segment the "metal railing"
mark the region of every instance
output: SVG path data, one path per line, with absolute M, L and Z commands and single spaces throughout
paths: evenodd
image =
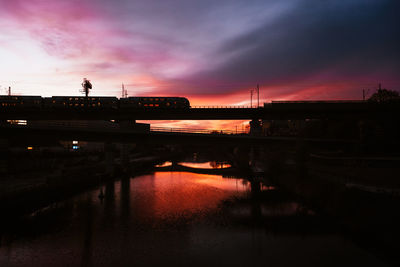
M 188 133 L 209 134 L 222 134 L 233 135 L 237 134 L 239 135 L 248 134 L 248 131 L 244 130 L 219 130 L 213 129 L 215 130 L 205 129 L 185 128 L 177 128 L 161 127 L 151 126 L 150 131 L 154 132 L 158 132 L 179 133 Z
M 121 129 L 119 124 L 106 121 L 97 122 L 85 121 L 60 121 L 55 120 L 51 121 L 39 122 L 33 121 L 25 125 L 12 125 L 19 127 L 24 127 L 36 129 L 53 129 L 76 130 L 94 130 L 98 129 L 105 130 L 119 130 Z M 237 130 L 215 129 L 205 129 L 177 127 L 162 127 L 154 126 L 150 125 L 150 131 L 155 132 L 182 133 L 212 134 L 239 135 L 248 134 L 248 130 L 236 129 Z
M 364 103 L 367 101 L 363 100 L 287 100 L 289 101 L 283 100 L 275 100 L 271 101 L 271 104 L 316 104 L 314 103 L 322 104 L 326 104 L 335 103 L 333 104 L 340 103 Z
M 232 105 L 225 105 L 227 106 L 219 105 L 212 105 L 208 106 L 194 105 L 196 106 L 191 106 L 192 109 L 219 109 L 223 108 L 228 109 L 235 109 L 242 108 L 240 109 L 251 108 L 255 109 L 258 107 L 256 106 L 250 106 Z

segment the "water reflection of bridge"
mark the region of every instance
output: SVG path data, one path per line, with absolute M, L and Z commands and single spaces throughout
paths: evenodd
M 207 168 L 196 168 L 185 166 L 182 165 L 177 163 L 173 163 L 172 165 L 168 166 L 158 167 L 154 167 L 154 170 L 160 172 L 188 172 L 202 174 L 216 175 L 227 176 L 231 177 L 238 173 L 237 169 L 233 167 L 219 168 L 215 168 L 211 169 Z

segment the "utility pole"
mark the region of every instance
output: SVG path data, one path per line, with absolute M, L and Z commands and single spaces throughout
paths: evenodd
M 366 98 L 368 94 L 370 89 L 363 89 L 363 100 L 366 100 Z
M 8 90 L 8 96 L 11 96 L 11 87 L 9 85 Z
M 252 88 L 250 91 L 251 99 L 250 104 L 250 108 L 252 108 L 252 99 L 254 91 Z
M 259 84 L 257 84 L 257 109 L 259 106 Z
M 122 98 L 127 98 L 128 94 L 126 89 L 125 91 L 125 87 L 123 83 L 122 84 Z

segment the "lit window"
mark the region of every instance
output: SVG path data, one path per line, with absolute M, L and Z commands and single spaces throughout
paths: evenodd
M 33 147 L 29 146 L 28 145 L 27 150 L 33 150 Z
M 78 141 L 74 140 L 76 141 L 72 141 L 72 144 L 77 145 L 78 143 Z

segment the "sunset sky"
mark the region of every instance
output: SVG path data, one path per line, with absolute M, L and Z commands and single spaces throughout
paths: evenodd
M 247 105 L 250 100 L 250 89 L 260 84 L 262 102 L 277 99 L 361 99 L 363 89 L 375 90 L 380 81 L 387 89 L 400 90 L 400 0 L 349 0 L 345 1 L 329 0 L 263 0 L 257 1 L 243 0 L 205 0 L 199 1 L 177 0 L 67 0 L 0 0 L 0 92 L 4 95 L 6 87 L 11 86 L 15 94 L 48 96 L 55 95 L 79 95 L 80 83 L 85 76 L 94 84 L 93 95 L 121 96 L 121 83 L 125 83 L 129 96 L 149 95 L 184 96 L 190 100 L 192 105 Z

